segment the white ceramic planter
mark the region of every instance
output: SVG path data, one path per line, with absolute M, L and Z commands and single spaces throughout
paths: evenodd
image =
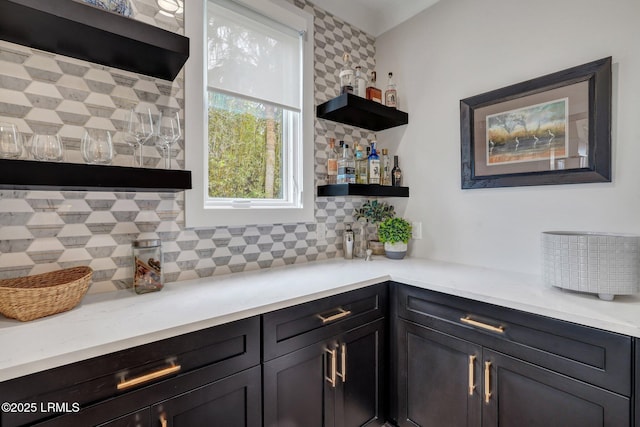
M 407 244 L 402 242 L 392 243 L 386 242 L 384 244 L 384 248 L 387 258 L 394 259 L 402 259 L 406 256 L 407 250 Z
M 581 232 L 548 231 L 542 233 L 542 276 L 545 283 L 552 286 L 566 289 L 597 294 L 601 299 L 612 300 L 615 295 L 627 295 L 640 292 L 640 235 Z

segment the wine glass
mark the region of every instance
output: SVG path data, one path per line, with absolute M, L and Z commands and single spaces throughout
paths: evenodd
M 62 161 L 64 153 L 63 146 L 58 135 L 56 134 L 34 134 L 32 138 L 32 144 L 31 144 L 34 156 L 37 160 L 46 161 L 55 161 L 57 162 Z
M 111 132 L 99 129 L 86 129 L 81 142 L 81 150 L 82 156 L 86 163 L 107 165 L 111 164 L 113 157 L 113 148 Z
M 14 124 L 6 123 L 0 123 L 0 157 L 10 159 L 16 159 L 21 157 L 23 150 L 21 136 Z
M 153 122 L 150 108 L 142 112 L 138 112 L 133 109 L 129 111 L 127 125 L 127 137 L 125 140 L 128 144 L 134 146 L 134 165 L 136 166 L 143 167 L 143 154 L 142 147 L 150 140 L 153 133 Z M 139 151 L 137 158 L 136 157 L 135 148 L 138 147 Z
M 157 139 L 157 144 L 162 148 L 165 161 L 165 169 L 171 169 L 171 146 L 180 139 L 181 135 L 179 112 L 174 112 L 176 113 L 165 115 L 161 114 L 159 118 L 156 131 Z

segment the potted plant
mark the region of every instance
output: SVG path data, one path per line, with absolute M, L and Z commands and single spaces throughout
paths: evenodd
M 377 226 L 378 224 L 387 219 L 395 216 L 395 211 L 393 206 L 388 204 L 385 202 L 379 202 L 376 200 L 367 200 L 360 209 L 356 209 L 354 216 L 362 225 L 362 238 L 365 243 L 367 239 L 366 237 L 367 223 Z M 367 246 L 372 250 L 374 254 L 380 255 L 384 254 L 383 244 L 376 239 L 372 239 L 363 246 L 366 251 Z
M 411 223 L 404 219 L 399 217 L 392 217 L 394 218 L 389 218 L 380 223 L 378 227 L 378 235 L 380 242 L 384 243 L 384 249 L 387 257 L 393 259 L 401 259 L 405 257 L 407 250 L 407 245 L 412 233 L 412 228 Z

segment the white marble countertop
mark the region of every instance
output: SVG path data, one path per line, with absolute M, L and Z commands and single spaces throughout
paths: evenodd
M 373 261 L 335 259 L 168 284 L 161 292 L 138 295 L 129 290 L 102 294 L 87 295 L 79 306 L 68 312 L 24 323 L 0 317 L 0 381 L 6 380 L 158 340 L 255 315 L 392 279 L 399 282 L 569 321 L 640 338 L 640 296 L 617 297 L 611 302 L 599 300 L 597 296 L 560 290 L 543 285 L 539 276 L 522 274 L 421 259 L 390 260 L 374 257 Z

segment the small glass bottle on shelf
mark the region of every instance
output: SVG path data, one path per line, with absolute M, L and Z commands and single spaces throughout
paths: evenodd
M 355 66 L 355 89 L 354 94 L 360 97 L 366 98 L 366 94 L 367 80 L 365 75 L 362 71 L 361 66 Z
M 376 141 L 372 141 L 370 145 L 371 147 L 371 152 L 368 158 L 368 165 L 369 175 L 368 184 L 380 184 L 380 159 L 375 147 L 376 145 Z
M 361 184 L 368 184 L 368 160 L 366 155 L 365 155 L 361 145 L 357 144 L 356 147 L 355 161 L 356 163 L 356 183 Z
M 376 87 L 376 72 L 372 71 L 369 85 L 366 89 L 366 99 L 374 101 L 382 104 L 382 91 Z
M 382 149 L 381 172 L 381 185 L 390 186 L 391 184 L 391 172 L 392 168 L 390 163 L 390 159 L 388 153 L 388 149 L 384 148 Z
M 402 185 L 402 172 L 398 165 L 398 156 L 394 156 L 394 166 L 392 170 L 391 178 L 392 180 L 392 186 L 397 187 L 401 187 Z
M 335 147 L 335 138 L 330 138 L 329 143 L 327 162 L 327 184 L 337 184 L 337 170 L 338 154 Z
M 354 93 L 354 72 L 350 65 L 351 60 L 351 56 L 346 52 L 343 56 L 343 66 L 339 74 L 340 84 L 340 94 L 349 93 Z
M 342 157 L 338 161 L 338 167 L 337 184 L 344 184 L 348 183 L 352 184 L 356 182 L 355 177 L 355 160 L 349 148 L 349 144 L 344 144 Z
M 389 71 L 388 78 L 388 82 L 387 86 L 385 90 L 385 105 L 389 107 L 398 108 L 397 97 L 397 90 L 396 85 L 393 79 L 393 73 Z

